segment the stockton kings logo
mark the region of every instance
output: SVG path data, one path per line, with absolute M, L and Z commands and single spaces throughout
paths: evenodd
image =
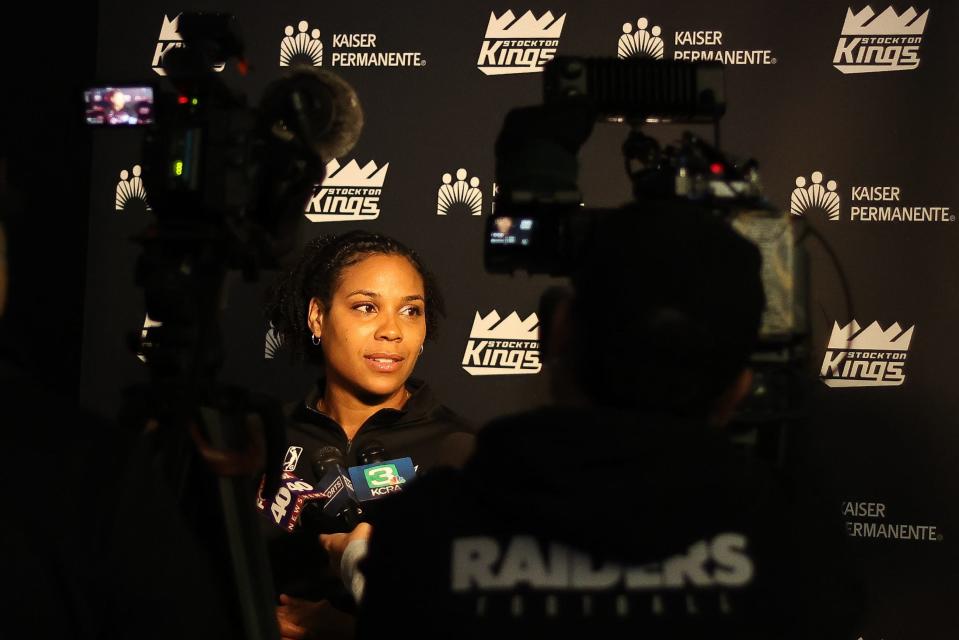
M 815 212 L 826 217 L 831 221 L 838 221 L 840 217 L 840 198 L 837 192 L 838 184 L 835 180 L 830 180 L 823 185 L 823 173 L 815 170 L 808 181 L 804 176 L 797 177 L 795 181 L 796 188 L 792 192 L 790 199 L 790 210 L 793 215 L 804 216 L 808 213 Z
M 445 173 L 442 177 L 442 183 L 438 190 L 437 199 L 437 215 L 447 215 L 452 209 L 455 213 L 457 208 L 467 209 L 472 216 L 478 216 L 482 214 L 483 195 L 479 187 L 480 181 L 478 177 L 468 178 L 468 172 L 463 167 L 456 171 L 456 182 L 453 181 L 453 176 L 449 173 Z
M 152 67 L 155 73 L 162 76 L 166 76 L 166 72 L 163 66 L 163 59 L 166 53 L 171 49 L 184 46 L 183 40 L 179 32 L 179 19 L 182 14 L 178 14 L 175 18 L 171 20 L 165 14 L 164 17 L 152 62 Z M 212 69 L 218 72 L 222 72 L 225 67 L 225 63 L 213 65 Z
M 820 379 L 829 387 L 901 386 L 905 380 L 905 367 L 914 327 L 904 330 L 896 322 L 884 331 L 876 321 L 864 329 L 854 320 L 843 328 L 835 322 L 821 368 Z
M 631 58 L 644 58 L 660 60 L 664 58 L 664 45 L 663 40 L 660 36 L 662 31 L 660 26 L 653 26 L 650 30 L 648 18 L 642 17 L 637 20 L 635 32 L 632 23 L 623 23 L 623 34 L 619 39 L 617 52 L 620 59 Z
M 289 472 L 295 471 L 299 460 L 303 450 L 303 447 L 295 446 L 290 446 L 286 453 L 283 465 L 283 470 Z
M 153 320 L 148 314 L 145 314 L 145 320 L 141 331 L 139 347 L 137 351 L 137 356 L 140 361 L 146 363 L 148 362 L 148 357 L 147 352 L 152 346 L 149 336 L 149 329 L 155 327 L 163 327 L 162 322 Z
M 913 70 L 920 65 L 919 51 L 929 12 L 928 8 L 921 16 L 912 6 L 901 15 L 891 6 L 877 16 L 869 5 L 857 13 L 848 8 L 833 59 L 833 66 L 842 73 L 849 74 Z
M 523 321 L 515 311 L 501 321 L 498 313 L 494 310 L 484 317 L 476 312 L 462 363 L 463 369 L 473 376 L 498 375 L 534 374 L 542 370 L 539 356 L 538 319 L 535 312 Z
M 536 18 L 532 11 L 528 11 L 517 20 L 513 12 L 509 10 L 500 17 L 491 12 L 485 35 L 477 61 L 478 70 L 487 75 L 500 75 L 541 72 L 544 64 L 555 56 L 565 21 L 566 13 L 556 19 L 549 10 L 541 18 Z
M 122 170 L 119 175 L 119 179 L 115 191 L 115 210 L 118 212 L 127 210 L 127 207 L 135 203 L 143 207 L 147 211 L 151 210 L 147 201 L 147 197 L 141 176 L 142 172 L 141 166 L 137 164 L 133 166 L 131 171 Z
M 306 217 L 313 222 L 351 221 L 376 219 L 380 214 L 380 199 L 389 164 L 385 163 L 380 167 L 372 160 L 362 167 L 354 160 L 350 160 L 345 166 L 341 166 L 338 160 L 333 159 L 326 166 L 327 177 L 322 184 L 317 186 L 312 197 L 307 203 Z
M 284 30 L 285 35 L 281 42 L 280 49 L 280 67 L 288 67 L 300 63 L 316 66 L 321 66 L 323 62 L 323 44 L 320 40 L 320 30 L 316 28 L 310 30 L 309 24 L 305 19 L 298 23 L 296 30 L 292 25 L 287 25 Z

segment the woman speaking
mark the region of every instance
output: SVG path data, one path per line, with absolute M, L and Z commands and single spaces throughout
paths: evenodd
M 316 365 L 321 372 L 315 388 L 288 413 L 286 470 L 314 484 L 318 481 L 310 467 L 313 453 L 324 447 L 336 446 L 350 466 L 364 463 L 367 457 L 392 458 L 411 457 L 419 475 L 441 465 L 460 465 L 471 452 L 473 427 L 438 401 L 426 383 L 410 378 L 427 340 L 434 336 L 444 306 L 434 278 L 414 252 L 393 238 L 357 230 L 338 236 L 325 236 L 311 241 L 294 267 L 275 283 L 269 294 L 266 314 L 282 344 L 295 359 Z M 282 595 L 278 613 L 284 637 L 301 637 L 317 628 L 330 611 L 325 599 L 348 601 L 336 576 L 322 574 L 324 562 L 317 538 L 307 536 L 272 538 L 271 553 L 278 590 Z

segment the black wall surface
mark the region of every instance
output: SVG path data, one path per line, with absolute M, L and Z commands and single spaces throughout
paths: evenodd
M 77 92 L 94 74 L 98 19 L 97 7 L 64 7 L 58 17 L 72 28 L 59 33 L 57 46 L 30 46 L 24 35 L 24 25 L 45 24 L 49 18 L 48 7 L 25 5 L 3 22 L 0 32 L 0 69 L 4 78 L 0 111 L 0 154 L 6 161 L 3 192 L 11 283 L 4 322 L 15 343 L 43 378 L 67 397 L 76 397 L 79 387 L 84 315 L 87 211 L 90 195 L 88 166 L 91 150 L 91 134 L 77 114 Z M 48 295 L 38 295 L 36 291 L 49 291 Z
M 788 439 L 797 460 L 814 469 L 835 492 L 836 509 L 844 509 L 869 578 L 870 610 L 860 635 L 865 640 L 950 638 L 954 636 L 959 560 L 952 534 L 958 526 L 959 398 L 954 390 L 959 304 L 957 197 L 957 8 L 952 2 L 926 2 L 907 15 L 908 5 L 872 5 L 876 16 L 866 20 L 865 6 L 833 2 L 586 2 L 509 4 L 417 2 L 406 3 L 198 2 L 189 7 L 148 0 L 136 6 L 108 0 L 100 4 L 99 81 L 161 80 L 151 68 L 165 22 L 186 9 L 222 9 L 235 13 L 252 69 L 245 79 L 229 68 L 224 76 L 255 103 L 264 86 L 279 75 L 285 28 L 307 21 L 306 38 L 319 28 L 324 67 L 341 74 L 356 88 L 367 115 L 362 139 L 339 163 L 387 165 L 376 219 L 304 221 L 307 236 L 364 227 L 395 236 L 418 250 L 437 274 L 447 298 L 448 314 L 437 343 L 430 343 L 416 373 L 429 381 L 448 405 L 477 421 L 547 401 L 545 374 L 499 370 L 473 375 L 463 367 L 476 316 L 517 314 L 525 322 L 497 327 L 512 339 L 531 338 L 539 292 L 556 281 L 542 277 L 487 275 L 481 265 L 481 231 L 493 201 L 493 143 L 508 109 L 541 100 L 540 73 L 487 74 L 477 64 L 492 15 L 552 12 L 560 54 L 615 55 L 626 23 L 634 34 L 642 17 L 647 42 L 658 26 L 665 57 L 726 51 L 728 112 L 722 124 L 724 150 L 759 159 L 767 198 L 805 218 L 834 248 L 850 283 L 855 311 L 846 307 L 835 268 L 820 245 L 811 242 L 812 378 L 820 378 L 834 328 L 859 323 L 858 349 L 879 352 L 882 362 L 902 362 L 904 375 L 858 376 L 859 386 L 838 386 L 839 373 L 815 384 L 812 422 Z M 141 162 L 140 137 L 133 131 L 98 132 L 93 145 L 82 386 L 82 398 L 107 411 L 117 410 L 121 385 L 146 378 L 144 367 L 124 346 L 123 335 L 144 323 L 142 293 L 132 283 L 137 248 L 128 240 L 151 219 L 142 201 L 115 202 L 121 174 Z M 270 274 L 255 284 L 232 280 L 224 320 L 229 356 L 222 378 L 294 399 L 311 383 L 311 371 L 291 367 L 282 353 L 266 359 L 260 297 Z M 616 125 L 600 125 L 581 152 L 581 183 L 589 206 L 617 206 L 631 197 L 618 148 L 627 132 Z M 908 37 L 919 63 L 891 69 L 836 68 L 837 45 L 848 47 L 855 68 L 855 37 Z M 442 176 L 460 169 L 479 181 L 482 203 L 477 215 L 460 203 L 437 215 Z M 347 54 L 409 52 L 412 66 L 342 66 Z M 861 207 L 900 207 L 937 220 L 862 220 Z M 806 207 L 796 189 L 800 177 L 806 197 L 821 172 L 822 207 Z M 375 34 L 375 47 L 340 46 L 339 34 Z M 882 503 L 885 509 L 859 516 L 846 502 Z M 664 141 L 674 140 L 682 130 L 667 125 L 649 130 Z M 708 44 L 684 44 L 687 32 L 714 32 Z M 883 60 L 898 53 L 887 41 L 878 48 Z M 869 194 L 860 187 L 892 187 Z M 867 34 L 850 33 L 858 24 Z

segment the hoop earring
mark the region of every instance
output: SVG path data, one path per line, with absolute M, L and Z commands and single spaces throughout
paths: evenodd
M 424 346 L 422 343 L 419 350 L 419 354 L 422 355 L 424 351 Z
M 311 337 L 311 340 L 314 346 L 319 346 L 321 343 L 321 337 L 317 336 L 314 333 Z

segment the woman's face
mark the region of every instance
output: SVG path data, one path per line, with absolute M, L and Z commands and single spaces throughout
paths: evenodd
M 122 110 L 126 103 L 126 98 L 124 94 L 120 91 L 116 91 L 111 95 L 110 100 L 115 110 Z
M 412 373 L 426 334 L 425 296 L 423 279 L 407 258 L 394 255 L 373 255 L 344 270 L 338 287 L 333 293 L 329 310 L 315 298 L 310 303 L 309 323 L 314 335 L 321 338 L 328 382 L 339 384 L 359 395 L 389 396 L 399 390 Z

